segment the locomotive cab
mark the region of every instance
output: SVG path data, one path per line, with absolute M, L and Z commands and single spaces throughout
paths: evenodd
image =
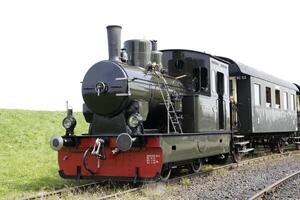
M 163 66 L 166 66 L 166 70 L 169 75 L 176 77 L 182 77 L 178 80 L 185 86 L 186 92 L 183 97 L 182 103 L 183 121 L 183 128 L 184 132 L 189 133 L 214 132 L 226 132 L 230 131 L 229 108 L 229 91 L 228 64 L 221 60 L 208 54 L 189 50 L 172 49 L 170 50 L 163 50 Z

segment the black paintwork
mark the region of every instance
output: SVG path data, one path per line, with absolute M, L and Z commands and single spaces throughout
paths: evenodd
M 239 111 L 240 127 L 240 131 L 244 133 L 248 133 L 252 132 L 252 126 L 251 107 L 251 92 L 250 77 L 246 75 L 237 80 L 237 95 L 238 93 L 237 102 Z
M 101 61 L 92 66 L 88 71 L 85 76 L 82 85 L 82 95 L 85 103 L 88 108 L 95 113 L 105 116 L 113 116 L 123 111 L 124 106 L 127 102 L 128 98 L 127 96 L 116 96 L 117 93 L 126 93 L 128 85 L 126 80 L 115 80 L 118 78 L 127 78 L 126 74 L 122 67 L 116 63 L 111 61 Z M 101 91 L 100 90 L 99 95 L 97 91 L 97 86 L 100 82 L 106 84 L 106 88 L 99 87 Z
M 89 133 L 90 135 L 105 134 L 113 134 L 117 135 L 121 133 L 125 133 L 127 132 L 126 127 L 126 123 L 124 113 L 123 115 L 123 112 L 113 117 L 107 117 L 96 114 L 93 115 L 93 120 L 91 124 L 90 125 Z

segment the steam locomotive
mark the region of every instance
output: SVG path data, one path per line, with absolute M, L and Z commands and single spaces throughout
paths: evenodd
M 73 179 L 97 179 L 127 181 L 167 180 L 174 168 L 185 166 L 190 168 L 194 172 L 199 172 L 203 162 L 211 158 L 224 161 L 231 155 L 234 161 L 238 162 L 242 155 L 252 152 L 256 144 L 267 144 L 273 150 L 282 151 L 285 143 L 295 143 L 298 148 L 300 144 L 299 137 L 300 89 L 298 85 L 279 79 L 246 66 L 231 59 L 191 50 L 173 49 L 158 51 L 156 40 L 127 40 L 121 50 L 121 26 L 107 26 L 108 37 L 109 59 L 94 64 L 85 75 L 82 84 L 82 94 L 84 101 L 83 112 L 86 122 L 90 124 L 88 133 L 80 135 L 74 135 L 76 120 L 72 114 L 72 109 L 67 108 L 67 116 L 63 120 L 63 127 L 67 130 L 64 136 L 53 136 L 50 141 L 51 148 L 58 152 L 59 173 L 61 177 Z

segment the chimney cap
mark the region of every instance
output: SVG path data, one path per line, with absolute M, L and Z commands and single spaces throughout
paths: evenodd
M 122 28 L 122 26 L 118 25 L 109 25 L 105 28 L 114 28 L 112 27 Z

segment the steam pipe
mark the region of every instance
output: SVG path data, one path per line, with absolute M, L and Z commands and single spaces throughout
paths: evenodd
M 152 51 L 157 51 L 158 50 L 157 45 L 157 40 L 151 40 L 152 47 Z
M 107 28 L 108 44 L 109 56 L 109 60 L 112 61 L 121 62 L 120 59 L 121 41 L 121 31 L 122 27 L 117 25 L 112 25 L 105 27 Z

